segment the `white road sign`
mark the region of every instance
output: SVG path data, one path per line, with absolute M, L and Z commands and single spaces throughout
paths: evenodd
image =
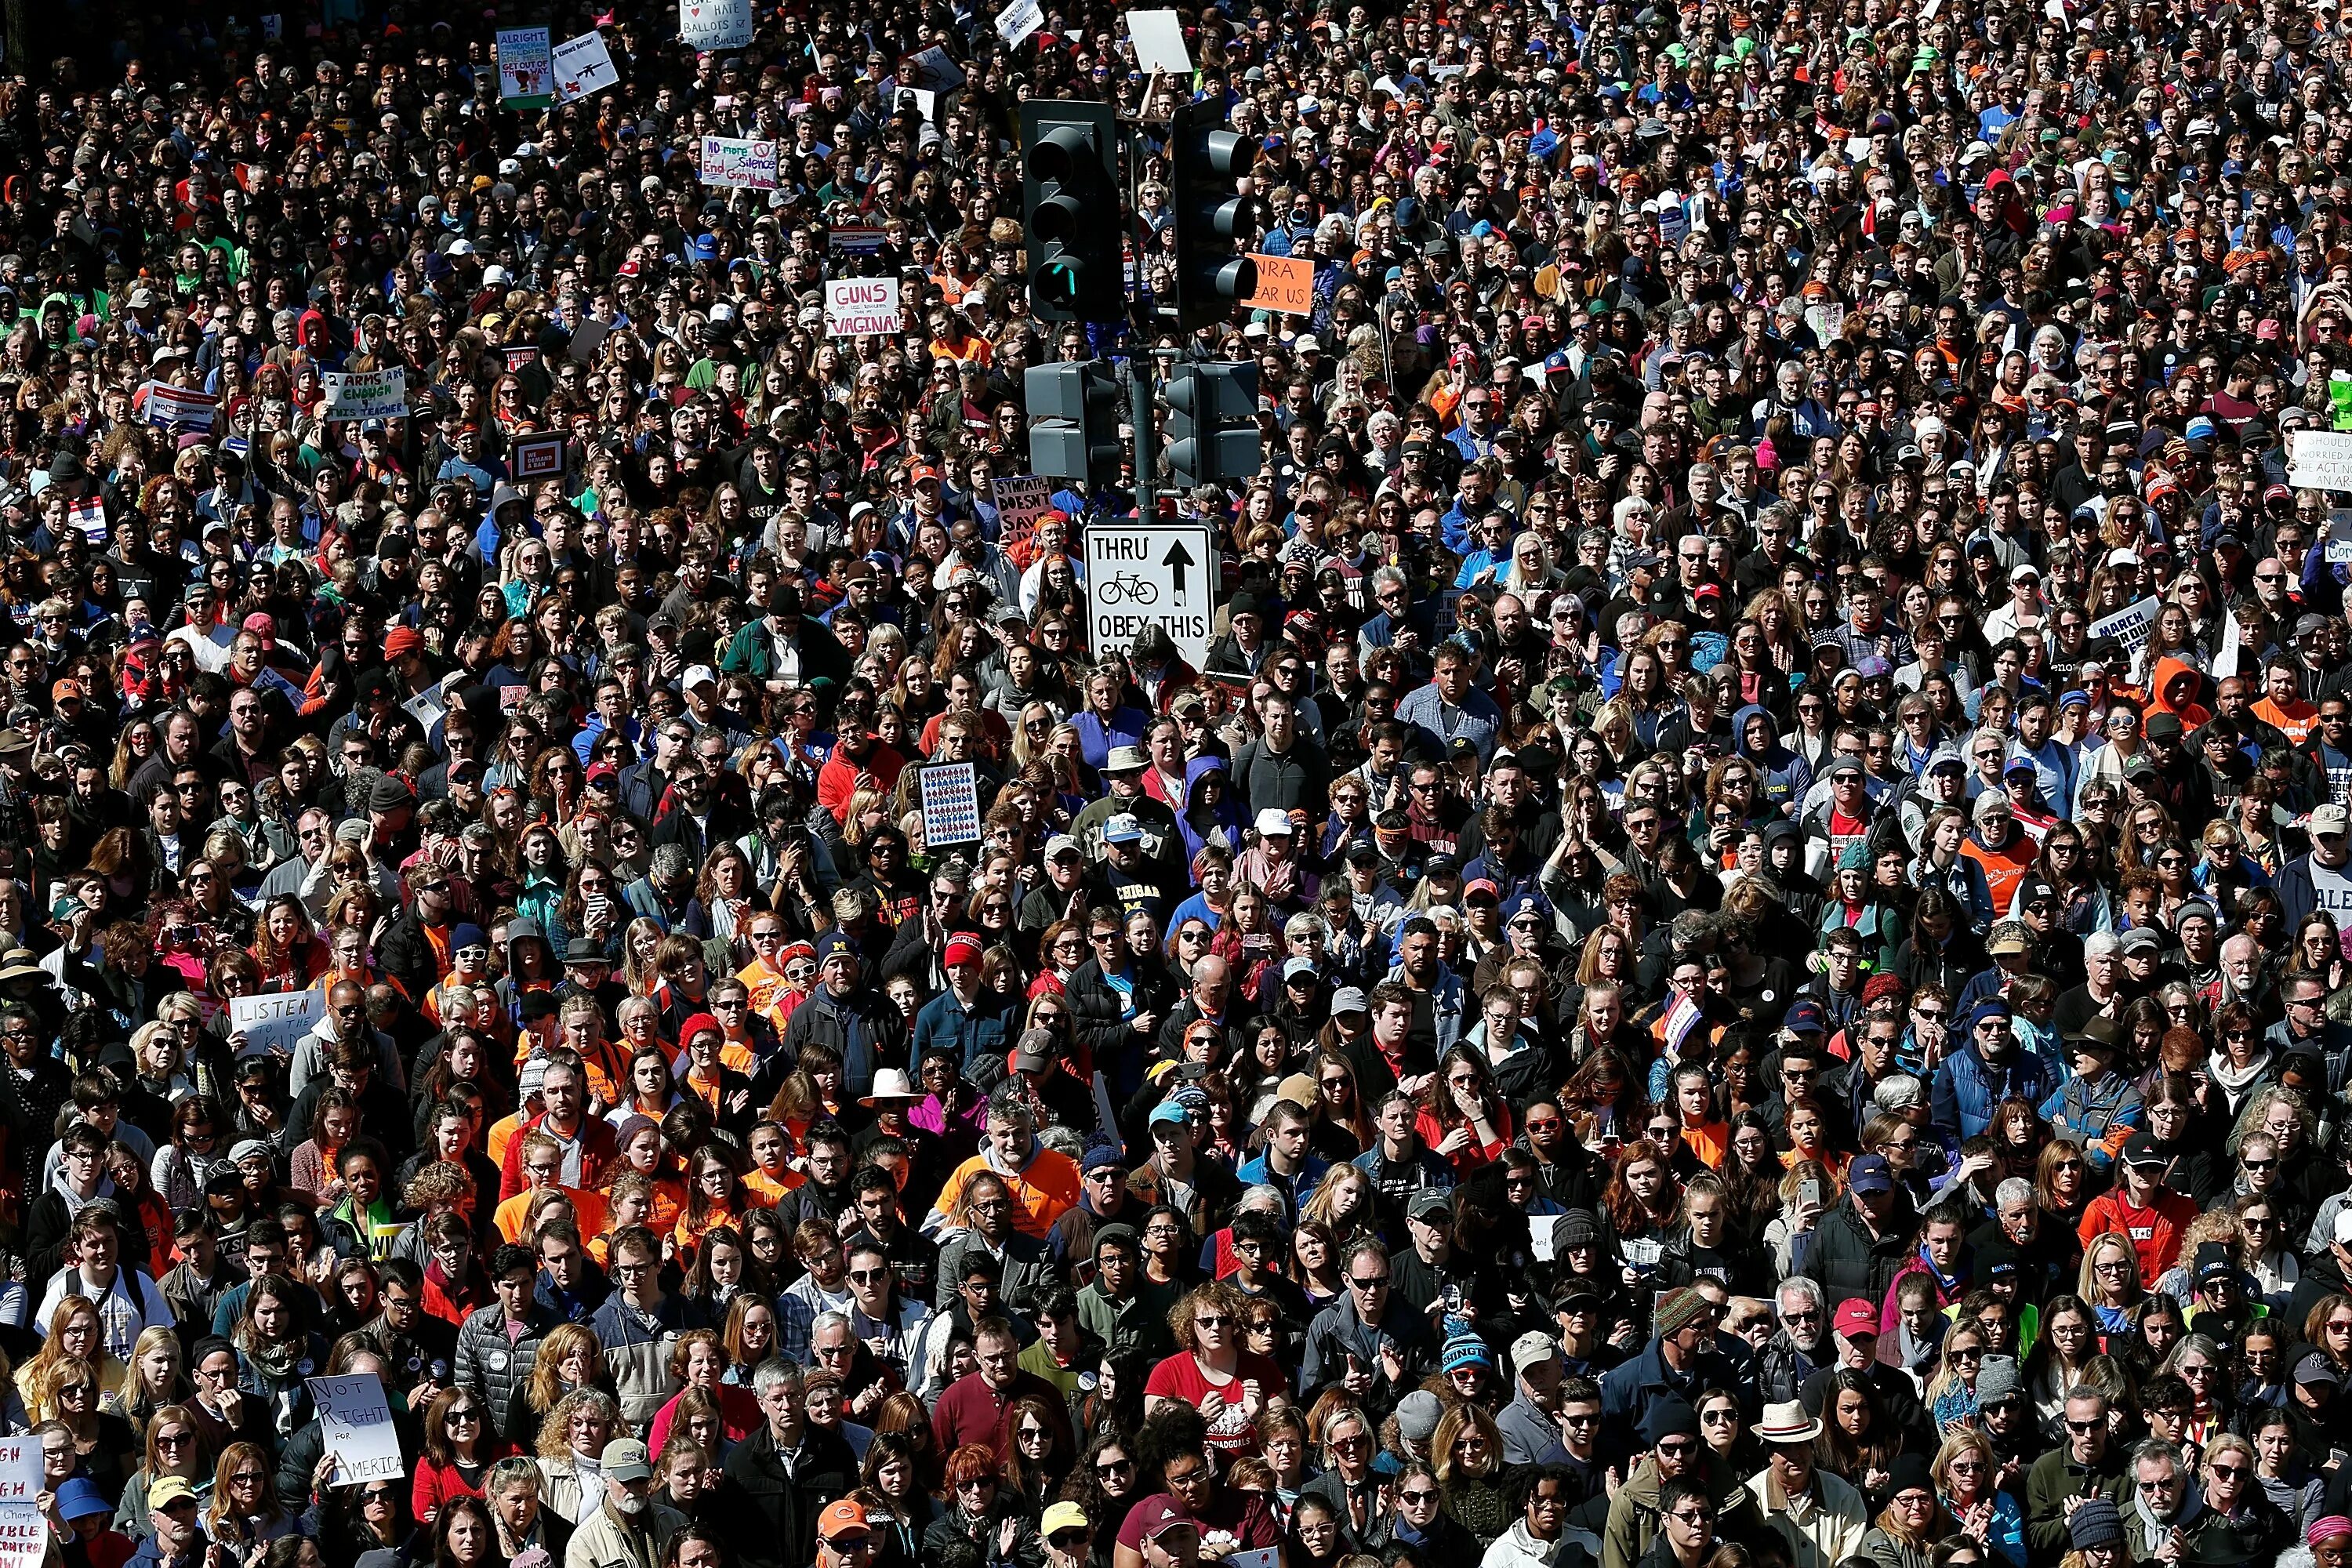
M 1220 559 L 1210 529 L 1199 524 L 1150 525 L 1096 522 L 1088 524 L 1084 540 L 1091 646 L 1097 653 L 1128 647 L 1144 626 L 1157 625 L 1167 630 L 1181 656 L 1197 670 L 1205 665 L 1213 626 Z

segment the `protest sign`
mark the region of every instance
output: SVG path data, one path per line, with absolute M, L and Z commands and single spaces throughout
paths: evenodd
M 2135 656 L 2151 635 L 2160 601 L 2152 595 L 2092 623 L 2087 632 L 2092 642 L 2112 637 L 2119 644 L 2126 659 Z
M 441 687 L 434 686 L 420 691 L 402 704 L 404 710 L 410 714 L 429 735 L 435 726 L 442 721 L 446 716 L 447 704 Z
M 2289 483 L 2295 488 L 2352 491 L 2352 433 L 2301 430 L 2289 433 Z
M 618 70 L 600 33 L 593 31 L 558 46 L 551 52 L 555 101 L 568 103 L 585 99 L 618 85 Z
M 47 1554 L 48 1531 L 37 1500 L 45 1489 L 40 1440 L 33 1436 L 0 1440 L 0 1568 L 40 1568 Z
M 553 76 L 549 27 L 541 26 L 501 29 L 495 35 L 500 106 L 519 110 L 544 109 L 551 102 Z
M 1184 40 L 1181 16 L 1174 10 L 1129 11 L 1127 18 L 1139 68 L 1146 72 L 1163 71 L 1172 75 L 1189 77 L 1194 68 Z
M 328 395 L 328 416 L 329 421 L 359 421 L 374 418 L 404 417 L 408 412 L 405 371 L 398 369 L 363 373 L 326 373 L 323 377 Z
M 700 178 L 707 186 L 774 191 L 778 186 L 777 144 L 773 141 L 705 135 L 700 142 Z
M 90 543 L 102 545 L 107 536 L 108 528 L 102 499 L 93 494 L 68 503 L 68 517 L 69 521 Z
M 520 483 L 560 479 L 564 471 L 565 439 L 560 433 L 518 437 L 509 447 L 514 477 Z
M 753 22 L 750 0 L 679 0 L 680 41 L 688 47 L 702 51 L 747 47 L 753 42 Z
M 1244 303 L 1246 307 L 1299 315 L 1312 314 L 1314 307 L 1314 265 L 1307 258 L 1252 253 L 1251 258 L 1256 265 L 1256 289 Z
M 1029 476 L 998 478 L 994 482 L 994 496 L 1000 517 L 998 544 L 1007 552 L 1033 538 L 1037 520 L 1052 510 L 1050 484 L 1045 479 Z
M 973 843 L 980 839 L 982 826 L 974 764 L 966 762 L 923 767 L 919 780 L 925 838 L 928 852 L 935 855 L 940 847 Z
M 149 383 L 145 405 L 148 425 L 172 430 L 209 431 L 215 423 L 215 398 L 202 392 L 159 383 Z
M 381 1378 L 375 1373 L 310 1378 L 307 1382 L 319 1412 L 325 1451 L 340 1460 L 331 1484 L 347 1486 L 404 1476 L 405 1466 Z
M 324 1014 L 324 990 L 317 987 L 304 992 L 240 995 L 229 999 L 231 1030 L 245 1035 L 238 1055 L 252 1056 L 273 1052 L 289 1055 Z
M 940 93 L 950 92 L 964 86 L 966 75 L 941 47 L 935 45 L 900 61 L 900 85 L 912 86 Z
M 887 278 L 831 279 L 825 283 L 824 317 L 827 336 L 896 335 L 905 331 L 900 308 L 898 280 Z
M 994 28 L 1008 48 L 1014 48 L 1044 26 L 1044 16 L 1039 0 L 1013 0 L 997 15 Z

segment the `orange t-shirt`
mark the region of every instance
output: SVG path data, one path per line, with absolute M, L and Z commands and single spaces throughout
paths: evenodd
M 2252 714 L 2284 732 L 2291 745 L 2299 747 L 2308 736 L 2316 721 L 2317 710 L 2315 705 L 2295 700 L 2284 705 L 2274 703 L 2266 697 L 2250 706 Z
M 607 1226 L 608 1205 L 602 1192 L 566 1186 L 560 1188 L 572 1205 L 583 1237 L 600 1236 Z M 502 1237 L 509 1242 L 523 1242 L 522 1228 L 536 1193 L 529 1188 L 499 1204 L 494 1213 L 494 1222 Z

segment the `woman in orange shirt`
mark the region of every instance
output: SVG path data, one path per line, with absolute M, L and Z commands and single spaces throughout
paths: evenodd
M 668 1233 L 684 1209 L 687 1193 L 667 1156 L 660 1128 L 651 1118 L 633 1114 L 624 1121 L 617 1134 L 618 1154 L 609 1168 L 614 1180 L 609 1184 L 616 1191 L 618 1177 L 634 1174 L 646 1181 L 651 1199 L 650 1213 L 640 1221 L 662 1236 Z M 614 1216 L 612 1228 L 618 1228 L 624 1222 Z
M 715 1144 L 706 1144 L 697 1148 L 689 1157 L 686 1204 L 673 1231 L 677 1255 L 682 1263 L 690 1258 L 704 1233 L 721 1226 L 731 1226 L 748 1208 L 738 1173 Z

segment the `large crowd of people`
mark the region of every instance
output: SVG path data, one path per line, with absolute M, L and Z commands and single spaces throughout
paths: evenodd
M 82 0 L 9 10 L 0 105 L 0 1433 L 38 1444 L 37 1532 L 2 1501 L 5 1550 L 115 1568 L 2346 1568 L 2352 1531 L 2352 521 L 2326 486 L 2352 486 L 2352 35 L 2335 0 L 1941 0 L 1771 12 L 1735 0 L 1186 7 L 1143 58 L 1110 6 L 752 5 L 748 47 L 697 50 L 719 0 L 552 11 L 550 39 L 601 38 L 618 80 L 559 69 L 547 108 L 501 89 L 499 10 L 331 0 L 314 15 Z M 1028 367 L 1151 354 L 1256 366 L 1263 468 L 1232 484 L 1156 481 L 1160 517 L 1213 530 L 1215 623 L 1097 637 L 1087 533 L 1137 511 L 1140 479 L 1030 485 Z M 1029 302 L 1019 106 L 1035 97 L 1110 101 L 1133 131 L 1128 321 L 1046 321 Z M 1235 247 L 1305 264 L 1312 290 L 1178 331 L 1166 138 L 1186 100 L 1216 102 L 1251 146 Z M 833 336 L 827 280 L 895 279 L 902 331 Z M 774 190 L 706 182 L 709 137 L 773 144 Z

